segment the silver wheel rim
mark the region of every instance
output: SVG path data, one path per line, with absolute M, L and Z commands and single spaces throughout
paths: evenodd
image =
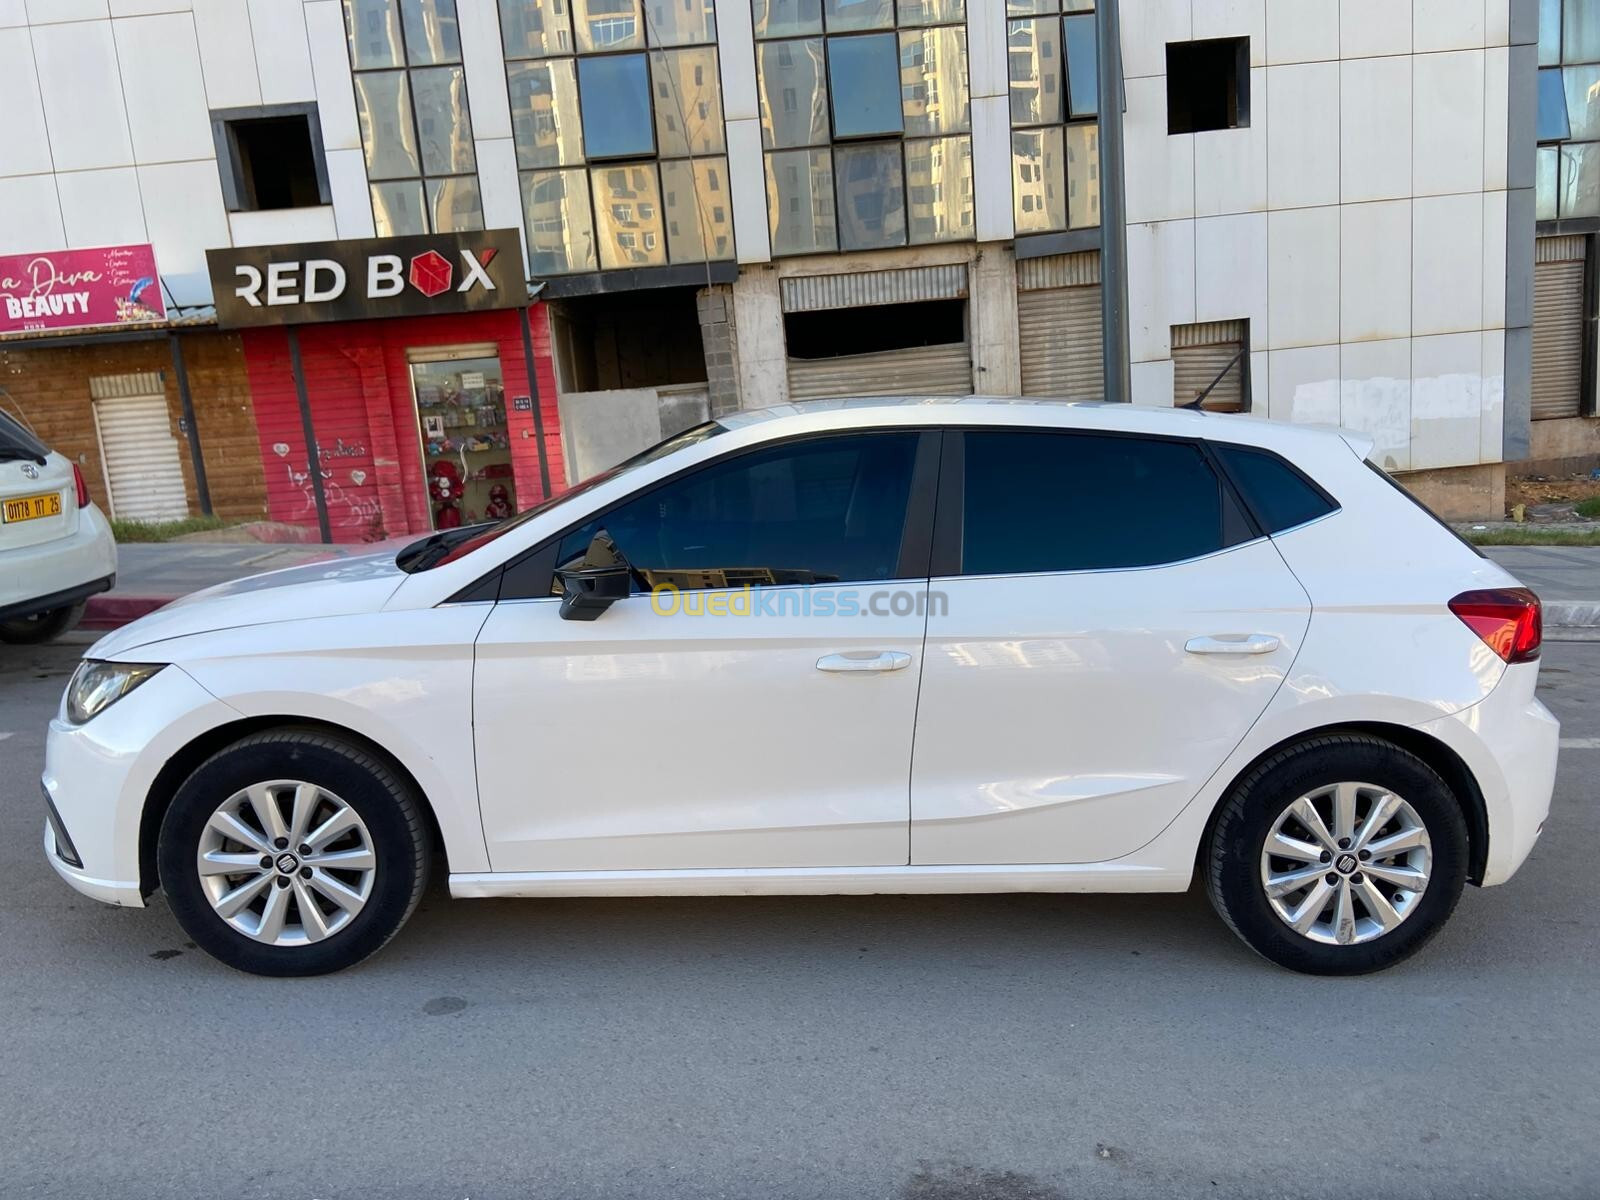
M 369 831 L 357 813 L 339 797 L 317 785 L 300 780 L 274 780 L 252 785 L 230 796 L 210 815 L 200 839 L 196 864 L 202 888 L 214 911 L 234 930 L 260 943 L 291 948 L 323 941 L 348 927 L 369 900 L 376 873 L 376 857 Z
M 1387 788 L 1368 783 L 1347 781 L 1329 785 L 1296 798 L 1277 818 L 1267 836 L 1261 856 L 1261 881 L 1275 915 L 1298 934 L 1325 945 L 1364 944 L 1390 933 L 1411 915 L 1427 888 L 1431 870 L 1431 839 L 1415 808 Z

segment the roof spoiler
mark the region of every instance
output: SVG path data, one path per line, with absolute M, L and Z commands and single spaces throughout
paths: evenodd
M 1368 459 L 1374 447 L 1374 439 L 1371 435 L 1364 432 L 1340 428 L 1338 434 L 1355 454 L 1360 459 L 1364 461 Z

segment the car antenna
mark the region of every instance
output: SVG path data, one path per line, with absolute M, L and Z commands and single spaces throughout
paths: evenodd
M 1234 366 L 1242 360 L 1248 350 L 1242 348 L 1237 354 L 1233 356 L 1206 388 L 1202 391 L 1191 401 L 1179 406 L 1180 408 L 1193 411 L 1204 411 L 1202 407 L 1205 400 Z

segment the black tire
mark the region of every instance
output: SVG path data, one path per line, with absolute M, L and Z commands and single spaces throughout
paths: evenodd
M 164 817 L 159 834 L 157 860 L 160 880 L 174 915 L 197 945 L 231 967 L 254 974 L 273 976 L 310 976 L 341 970 L 361 962 L 384 946 L 411 916 L 425 888 L 429 859 L 429 842 L 419 800 L 386 763 L 366 751 L 321 731 L 281 729 L 248 736 L 207 759 L 180 787 Z M 231 927 L 212 907 L 195 866 L 202 834 L 213 813 L 230 797 L 253 784 L 287 778 L 312 783 L 340 797 L 365 823 L 377 864 L 365 906 L 325 940 L 293 946 L 274 946 L 255 940 Z
M 68 605 L 25 617 L 15 617 L 0 621 L 0 642 L 11 644 L 35 644 L 47 642 L 61 636 L 76 627 L 82 618 L 86 605 L 81 601 L 75 604 Z
M 1298 972 L 1321 975 L 1356 975 L 1384 969 L 1412 956 L 1443 926 L 1458 902 L 1468 872 L 1469 840 L 1461 805 L 1443 780 L 1421 759 L 1379 738 L 1354 733 L 1317 737 L 1274 754 L 1254 768 L 1225 799 L 1217 815 L 1201 864 L 1210 899 L 1221 917 L 1246 944 L 1272 962 Z M 1298 798 L 1340 781 L 1359 781 L 1385 788 L 1407 801 L 1427 830 L 1432 856 L 1429 880 L 1411 910 L 1397 926 L 1367 941 L 1346 945 L 1319 942 L 1297 932 L 1272 909 L 1261 875 L 1262 851 L 1278 817 Z

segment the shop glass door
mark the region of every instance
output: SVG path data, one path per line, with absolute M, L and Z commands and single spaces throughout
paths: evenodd
M 432 528 L 445 529 L 512 516 L 517 510 L 501 365 L 497 356 L 461 357 L 431 357 L 411 363 L 412 382 L 417 409 Z

